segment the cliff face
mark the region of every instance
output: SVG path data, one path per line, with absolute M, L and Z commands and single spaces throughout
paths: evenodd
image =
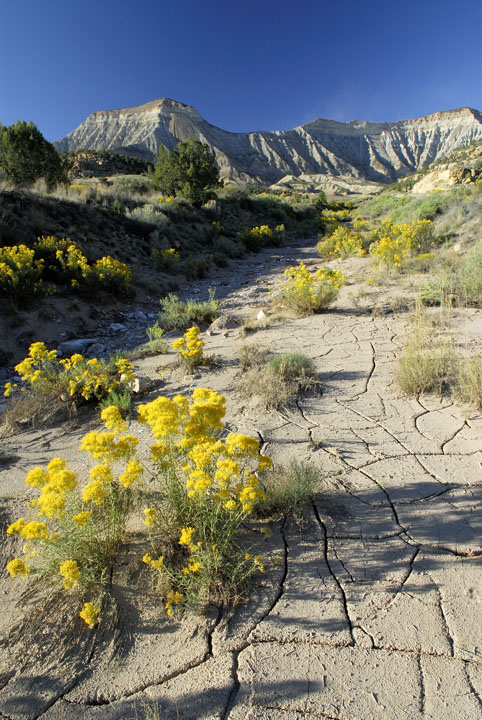
M 274 183 L 286 175 L 315 174 L 350 177 L 380 182 L 389 182 L 436 160 L 460 146 L 482 138 L 482 113 L 469 108 L 440 112 L 412 120 L 380 123 L 354 121 L 347 123 L 319 119 L 288 131 L 241 133 L 229 133 L 206 122 L 193 107 L 164 98 L 135 107 L 93 113 L 75 130 L 55 144 L 59 151 L 92 150 L 109 150 L 137 156 L 153 162 L 160 144 L 172 150 L 178 142 L 193 137 L 208 144 L 214 149 L 221 177 L 238 180 Z

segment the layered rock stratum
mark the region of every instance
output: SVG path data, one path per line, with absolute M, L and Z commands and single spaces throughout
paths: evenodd
M 260 131 L 248 133 L 231 133 L 212 125 L 202 118 L 195 108 L 167 98 L 161 98 L 139 106 L 93 113 L 76 129 L 56 144 L 58 151 L 97 150 L 110 150 L 153 161 L 160 145 L 172 150 L 179 142 L 193 137 L 213 147 L 222 178 L 273 184 L 286 176 L 317 175 L 332 177 L 345 177 L 378 182 L 391 182 L 446 155 L 456 148 L 482 138 L 482 113 L 469 107 L 435 113 L 415 119 L 380 123 L 353 121 L 346 123 L 321 118 L 287 131 Z

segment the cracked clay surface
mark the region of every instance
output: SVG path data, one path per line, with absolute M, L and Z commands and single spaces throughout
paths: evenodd
M 38 598 L 15 608 L 22 581 L 1 580 L 0 719 L 31 720 L 294 720 L 311 717 L 338 720 L 418 720 L 482 719 L 482 417 L 445 397 L 402 398 L 394 382 L 395 361 L 410 325 L 408 314 L 367 314 L 352 306 L 346 287 L 333 309 L 308 318 L 284 320 L 243 340 L 236 329 L 206 335 L 206 351 L 221 359 L 220 367 L 187 377 L 166 373 L 162 394 L 186 392 L 196 386 L 209 386 L 226 395 L 228 429 L 261 437 L 264 451 L 280 464 L 294 457 L 319 469 L 323 479 L 306 512 L 303 524 L 272 522 L 273 535 L 262 544 L 267 569 L 249 603 L 228 615 L 213 607 L 203 618 L 188 617 L 176 622 L 166 618 L 143 580 L 135 541 L 123 551 L 113 575 L 111 617 L 104 630 L 87 631 L 71 619 L 71 610 L 49 622 L 48 598 L 40 609 Z M 254 342 L 277 352 L 300 350 L 314 359 L 324 391 L 301 398 L 287 410 L 267 412 L 238 394 L 238 349 L 243 342 Z M 51 428 L 5 439 L 5 451 L 14 458 L 8 467 L 0 466 L 3 560 L 11 558 L 15 541 L 4 536 L 4 527 L 22 512 L 26 496 L 23 480 L 27 469 L 60 454 L 78 471 L 86 461 L 74 452 L 85 429 Z M 258 311 L 266 297 L 266 288 L 295 257 L 316 263 L 313 248 L 287 248 L 276 258 L 263 253 L 239 265 L 236 285 L 226 283 L 219 294 L 228 313 Z M 482 310 L 457 310 L 456 326 L 466 342 L 480 351 Z M 153 376 L 160 363 L 168 365 L 173 355 L 140 360 L 140 373 Z M 62 641 L 53 639 L 54 620 L 66 626 Z M 32 630 L 12 631 L 22 612 Z M 30 652 L 29 631 L 44 639 Z M 149 441 L 138 428 L 141 443 Z

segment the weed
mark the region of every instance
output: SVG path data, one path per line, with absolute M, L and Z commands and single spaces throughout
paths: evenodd
M 89 401 L 99 401 L 113 391 L 122 393 L 134 378 L 132 365 L 123 357 L 107 362 L 94 358 L 87 360 L 77 352 L 69 358 L 59 359 L 57 350 L 48 350 L 43 342 L 36 342 L 29 347 L 29 355 L 14 368 L 24 384 L 21 388 L 9 382 L 5 384 L 4 395 L 17 397 L 23 393 L 25 397 L 40 399 L 47 405 L 57 406 L 59 402 L 69 405 L 76 406 Z M 36 407 L 35 401 L 32 410 Z
M 99 406 L 101 410 L 105 409 L 111 406 L 117 407 L 121 413 L 122 417 L 129 419 L 131 414 L 132 402 L 132 395 L 130 390 L 119 391 L 111 390 L 106 397 L 101 399 Z
M 321 479 L 319 470 L 309 465 L 305 465 L 294 460 L 287 466 L 280 466 L 262 478 L 262 484 L 266 497 L 258 504 L 256 512 L 260 517 L 284 517 L 292 516 L 297 520 L 301 519 L 303 511 L 310 500 L 316 487 L 320 484 Z
M 29 502 L 29 516 L 26 521 L 22 516 L 7 528 L 7 535 L 18 535 L 23 541 L 23 558 L 16 557 L 6 565 L 11 577 L 28 575 L 66 590 L 75 588 L 92 599 L 84 605 L 79 615 L 89 626 L 96 624 L 101 605 L 101 601 L 110 577 L 110 571 L 119 547 L 124 537 L 126 521 L 132 507 L 133 497 L 131 486 L 141 475 L 143 468 L 134 458 L 138 438 L 124 433 L 127 429 L 117 408 L 110 407 L 102 411 L 102 417 L 107 433 L 92 432 L 84 436 L 80 448 L 101 462 L 90 470 L 90 480 L 81 491 L 76 475 L 61 458 L 53 458 L 46 468 L 36 467 L 27 474 L 25 483 L 39 495 Z M 120 461 L 125 463 L 125 470 L 120 474 L 114 473 L 113 464 Z M 32 512 L 37 514 L 36 521 L 31 519 Z
M 404 347 L 398 360 L 397 381 L 402 393 L 409 395 L 416 395 L 426 392 L 436 392 L 443 394 L 452 386 L 456 375 L 457 361 L 452 339 L 448 336 L 441 336 L 433 322 L 429 324 L 427 315 L 420 307 L 416 308 L 409 340 Z M 445 326 L 447 320 L 445 307 L 442 316 L 435 321 Z
M 459 399 L 465 403 L 479 410 L 482 410 L 482 357 L 479 355 L 471 355 L 461 359 L 458 365 L 455 387 L 455 392 Z
M 200 326 L 204 324 L 210 324 L 219 314 L 219 305 L 218 301 L 214 299 L 214 290 L 210 289 L 208 301 L 197 301 L 190 299 L 186 301 L 181 301 L 175 294 L 170 294 L 165 298 L 161 299 L 162 312 L 159 314 L 158 321 L 161 326 L 167 330 L 180 329 L 186 329 L 195 324 Z
M 151 255 L 152 260 L 155 264 L 157 269 L 165 272 L 178 270 L 180 261 L 179 253 L 173 248 L 163 249 L 153 248 Z
M 149 351 L 151 355 L 164 354 L 168 352 L 169 346 L 167 341 L 163 338 L 164 330 L 160 325 L 158 321 L 153 325 L 147 328 L 146 332 L 148 336 L 149 342 Z
M 241 366 L 244 372 L 240 385 L 240 390 L 246 395 L 260 398 L 264 406 L 268 409 L 276 409 L 285 407 L 300 394 L 309 390 L 319 389 L 320 385 L 315 376 L 315 368 L 311 359 L 299 352 L 295 352 L 270 356 L 266 350 L 256 345 L 248 345 L 241 349 L 240 354 Z

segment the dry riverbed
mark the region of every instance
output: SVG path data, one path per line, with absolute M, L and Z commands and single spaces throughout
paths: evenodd
M 176 622 L 165 617 L 144 576 L 135 539 L 124 551 L 113 574 L 111 620 L 92 632 L 60 616 L 55 607 L 39 629 L 39 599 L 27 599 L 16 605 L 24 581 L 1 577 L 0 717 L 16 720 L 104 720 L 146 718 L 153 720 L 292 720 L 308 717 L 353 720 L 390 719 L 473 720 L 482 717 L 482 416 L 447 397 L 402 397 L 394 381 L 396 360 L 411 323 L 400 287 L 370 288 L 364 284 L 369 268 L 366 258 L 345 261 L 344 272 L 360 280 L 344 289 L 334 307 L 310 318 L 281 320 L 244 338 L 237 327 L 205 335 L 206 352 L 219 358 L 216 366 L 189 377 L 170 369 L 174 354 L 138 361 L 138 373 L 157 379 L 162 365 L 162 386 L 150 395 L 184 393 L 195 387 L 210 387 L 226 396 L 228 429 L 257 436 L 276 464 L 294 459 L 315 466 L 323 477 L 301 525 L 272 523 L 273 536 L 261 542 L 267 568 L 249 604 L 228 615 L 213 607 L 205 618 L 188 617 Z M 239 347 L 253 341 L 277 353 L 298 349 L 313 359 L 324 391 L 301 398 L 287 410 L 266 412 L 239 393 Z M 75 450 L 89 425 L 80 419 L 58 426 L 26 431 L 4 439 L 0 479 L 2 530 L 22 512 L 27 495 L 23 478 L 29 469 L 59 455 L 81 472 L 87 461 Z M 268 289 L 287 265 L 302 258 L 314 265 L 321 264 L 313 248 L 294 247 L 250 257 L 217 277 L 218 295 L 226 312 L 246 319 L 265 307 Z M 464 347 L 481 350 L 482 310 L 457 310 L 451 323 Z M 2 551 L 4 563 L 14 554 L 14 542 L 4 537 Z M 209 282 L 184 289 L 204 298 Z M 147 448 L 147 430 L 132 423 L 132 429 Z M 12 635 L 11 629 L 23 615 L 26 624 Z M 31 635 L 43 637 L 44 643 L 31 643 Z

